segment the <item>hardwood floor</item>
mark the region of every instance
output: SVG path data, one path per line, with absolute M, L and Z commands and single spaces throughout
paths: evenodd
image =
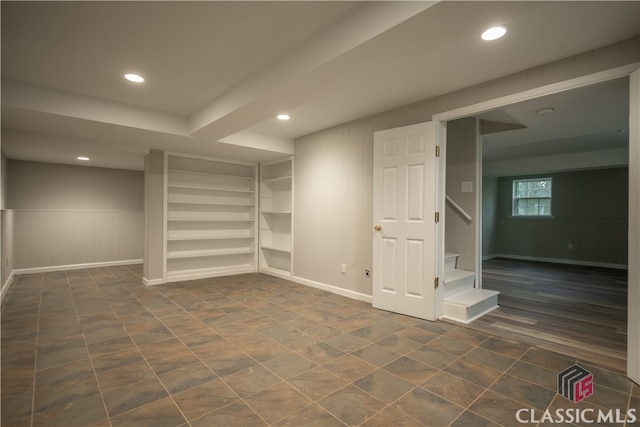
M 493 259 L 483 262 L 483 288 L 499 291 L 499 308 L 468 325 L 474 329 L 510 338 L 516 338 L 538 347 L 575 357 L 622 372 L 626 371 L 627 291 L 627 270 L 622 270 L 517 261 L 502 259 Z

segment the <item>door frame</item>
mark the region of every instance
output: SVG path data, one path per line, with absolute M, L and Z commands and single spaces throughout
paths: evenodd
M 432 120 L 436 126 L 436 144 L 441 147 L 441 152 L 446 153 L 446 122 L 467 117 L 512 104 L 591 85 L 619 78 L 628 77 L 630 81 L 629 156 L 629 217 L 628 290 L 628 317 L 627 376 L 640 385 L 640 325 L 629 331 L 629 326 L 640 324 L 640 250 L 638 242 L 640 235 L 640 202 L 640 185 L 637 180 L 640 170 L 640 116 L 640 62 L 631 64 L 551 84 L 455 109 L 433 115 Z M 443 213 L 445 205 L 444 193 L 446 161 L 443 160 L 440 170 L 440 185 L 438 197 L 438 209 Z M 436 273 L 444 271 L 444 236 L 438 236 L 443 240 L 437 242 L 437 247 L 442 249 L 437 252 Z M 476 209 L 478 217 L 476 221 L 476 244 L 482 244 L 482 226 L 481 209 Z M 436 313 L 439 318 L 442 312 L 442 295 L 436 295 Z M 478 168 L 482 166 L 481 155 L 476 160 Z M 478 193 L 477 197 L 481 199 L 481 185 L 477 184 Z M 475 272 L 481 281 L 481 269 Z M 476 264 L 478 265 L 482 256 L 479 252 Z

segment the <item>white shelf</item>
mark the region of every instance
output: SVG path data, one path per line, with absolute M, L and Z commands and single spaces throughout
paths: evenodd
M 204 206 L 220 206 L 243 207 L 251 207 L 256 205 L 252 203 L 233 203 L 211 202 L 207 202 L 185 201 L 176 201 L 168 200 L 168 204 L 175 205 Z
M 254 252 L 253 249 L 211 249 L 207 250 L 176 251 L 174 252 L 170 251 L 166 254 L 168 259 L 188 258 L 196 258 L 218 256 L 222 256 L 242 254 L 250 254 Z
M 292 180 L 292 176 L 288 175 L 290 176 L 274 177 L 276 178 L 263 179 L 262 182 L 265 183 L 272 183 L 288 181 Z
M 291 251 L 289 248 L 285 248 L 272 246 L 261 246 L 261 249 L 273 251 L 276 251 L 286 253 L 291 253 Z
M 170 155 L 168 161 L 166 216 L 166 277 L 168 281 L 186 280 L 252 271 L 256 271 L 256 241 L 255 237 L 256 223 L 256 167 L 236 164 Z
M 292 214 L 292 211 L 263 211 L 260 213 L 265 214 L 290 215 Z
M 259 259 L 260 271 L 280 277 L 291 278 L 291 264 L 293 197 L 293 158 L 261 165 L 260 202 L 260 244 Z
M 239 218 L 198 218 L 192 217 L 194 218 L 168 218 L 168 222 L 187 222 L 191 223 L 200 222 L 252 222 L 256 221 L 252 218 L 245 218 L 247 219 Z
M 254 177 L 241 176 L 237 175 L 225 174 L 210 172 L 205 172 L 187 169 L 169 168 L 168 171 L 170 173 L 182 173 L 190 175 L 197 175 L 216 178 L 229 178 L 233 179 L 250 181 L 254 181 Z
M 215 236 L 199 235 L 201 236 L 183 236 L 185 237 L 177 236 L 172 236 L 167 239 L 169 241 L 179 241 L 200 240 L 215 240 L 238 239 L 253 239 L 256 237 L 252 235 L 248 236 L 244 235 Z
M 251 194 L 255 193 L 255 190 L 231 189 L 227 188 L 210 186 L 200 185 L 187 185 L 173 184 L 169 184 L 167 188 L 174 189 L 181 189 L 196 190 L 211 191 L 215 191 L 235 193 L 246 193 Z

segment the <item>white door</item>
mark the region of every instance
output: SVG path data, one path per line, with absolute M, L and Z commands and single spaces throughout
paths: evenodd
M 374 136 L 374 165 L 373 218 L 374 224 L 373 255 L 373 307 L 424 319 L 435 320 L 435 297 L 436 223 L 435 219 L 437 174 L 436 139 L 435 123 L 430 122 L 376 132 Z

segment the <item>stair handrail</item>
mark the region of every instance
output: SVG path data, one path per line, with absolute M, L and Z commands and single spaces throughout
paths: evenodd
M 468 223 L 472 222 L 472 217 L 458 204 L 448 195 L 445 195 L 446 200 Z

